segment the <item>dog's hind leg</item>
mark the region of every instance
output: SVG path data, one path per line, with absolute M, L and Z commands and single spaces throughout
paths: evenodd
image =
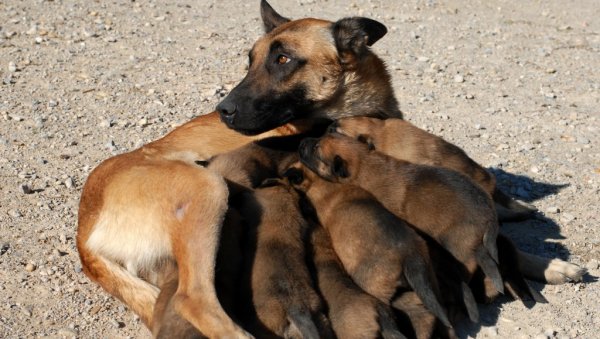
M 525 278 L 536 281 L 551 284 L 562 284 L 568 282 L 572 282 L 581 281 L 582 277 L 587 273 L 586 269 L 577 265 L 563 261 L 564 260 L 546 258 L 527 253 L 519 250 L 518 252 L 519 264 L 520 269 Z
M 218 299 L 215 284 L 215 266 L 223 222 L 228 207 L 227 202 L 228 191 L 224 180 L 216 174 L 203 176 L 192 173 L 184 178 L 191 187 L 201 187 L 204 192 L 210 192 L 210 194 L 193 193 L 187 190 L 185 196 L 181 195 L 178 207 L 174 209 L 177 225 L 171 228 L 173 232 L 173 253 L 178 264 L 179 274 L 179 286 L 173 300 L 175 309 L 186 319 L 209 338 L 253 338 L 239 326 L 226 314 Z M 185 169 L 180 169 L 178 175 L 183 175 Z
M 123 267 L 99 255 L 95 255 L 85 247 L 80 247 L 79 250 L 83 268 L 86 274 L 113 295 L 130 307 L 133 312 L 137 314 L 147 327 L 152 328 L 152 319 L 155 302 L 159 293 L 159 289 L 147 282 L 133 275 Z
M 499 221 L 505 222 L 514 221 L 522 221 L 531 218 L 537 210 L 534 206 L 512 198 L 507 195 L 498 188 L 496 187 L 493 193 L 493 200 L 494 200 Z

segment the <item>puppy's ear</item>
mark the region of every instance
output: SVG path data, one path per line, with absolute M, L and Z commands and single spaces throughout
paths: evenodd
M 304 176 L 302 170 L 299 169 L 294 167 L 290 167 L 284 172 L 282 176 L 285 178 L 287 178 L 289 182 L 293 185 L 297 185 L 301 184 L 304 180 Z
M 343 160 L 340 156 L 336 155 L 333 160 L 332 169 L 332 173 L 336 176 L 341 178 L 345 178 L 349 177 L 349 173 L 347 163 L 344 159 Z
M 368 135 L 364 134 L 360 134 L 357 138 L 358 141 L 367 145 L 369 150 L 375 150 L 375 147 L 373 143 L 372 138 Z
M 333 28 L 333 36 L 340 56 L 343 62 L 348 63 L 357 58 L 361 58 L 368 50 L 368 46 L 371 46 L 387 33 L 387 28 L 382 24 L 374 20 L 362 17 L 351 17 L 342 19 L 334 23 Z
M 286 23 L 290 21 L 290 19 L 284 17 L 277 13 L 270 5 L 266 0 L 262 0 L 260 6 L 261 16 L 263 21 L 264 29 L 265 33 L 269 33 L 275 28 L 280 25 Z

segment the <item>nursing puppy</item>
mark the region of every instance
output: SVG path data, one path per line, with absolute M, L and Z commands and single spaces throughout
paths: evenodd
M 487 193 L 471 180 L 460 173 L 442 168 L 414 164 L 392 158 L 383 154 L 370 150 L 367 145 L 342 135 L 334 133 L 326 135 L 320 139 L 308 138 L 303 140 L 299 149 L 301 162 L 325 179 L 335 182 L 360 186 L 374 195 L 386 208 L 407 222 L 433 238 L 463 264 L 466 270 L 464 274 L 468 282 L 478 266 L 491 278 L 497 290 L 503 293 L 503 283 L 497 267 L 498 257 L 496 243 L 498 231 L 498 222 L 493 202 Z
M 295 167 L 285 172 L 294 187 L 304 193 L 314 207 L 319 222 L 329 233 L 333 247 L 345 269 L 355 282 L 365 291 L 386 304 L 393 302 L 394 296 L 403 289 L 412 289 L 432 313 L 436 315 L 445 326 L 451 327 L 446 312 L 438 300 L 439 292 L 438 285 L 425 242 L 412 228 L 381 205 L 372 194 L 357 186 L 326 181 L 310 170 Z
M 399 339 L 405 337 L 397 328 L 394 317 L 389 307 L 377 299 L 363 291 L 346 272 L 334 251 L 328 234 L 322 227 L 316 226 L 311 233 L 312 257 L 316 273 L 318 288 L 327 305 L 329 319 L 337 338 L 352 339 L 374 338 L 381 337 L 385 339 Z
M 526 219 L 532 216 L 536 209 L 509 197 L 496 186 L 495 176 L 470 158 L 463 150 L 439 137 L 420 129 L 406 121 L 398 119 L 390 119 L 384 120 L 367 117 L 353 117 L 339 120 L 330 126 L 330 131 L 334 131 L 362 141 L 366 143 L 378 151 L 397 159 L 419 164 L 443 167 L 457 171 L 469 177 L 480 185 L 487 192 L 492 196 L 495 202 L 499 220 L 504 221 L 513 221 Z
M 252 307 L 246 311 L 249 329 L 259 338 L 272 337 L 301 338 L 311 338 L 328 337 L 330 331 L 326 318 L 321 311 L 322 305 L 319 297 L 313 288 L 311 278 L 306 263 L 305 239 L 308 225 L 300 211 L 298 194 L 282 181 L 273 179 L 267 181 L 251 194 L 245 194 L 241 207 L 241 212 L 249 229 L 248 244 L 245 255 L 247 259 L 245 278 L 246 293 L 251 302 L 243 301 Z

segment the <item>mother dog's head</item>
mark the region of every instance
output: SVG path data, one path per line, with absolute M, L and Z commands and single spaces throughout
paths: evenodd
M 367 18 L 357 17 L 342 19 L 336 22 L 309 18 L 292 21 L 278 14 L 266 1 L 261 0 L 261 13 L 266 34 L 256 42 L 249 54 L 249 69 L 246 76 L 217 107 L 222 119 L 229 127 L 246 134 L 258 134 L 299 118 L 324 119 L 335 119 L 347 116 L 366 115 L 382 117 L 402 117 L 394 96 L 389 75 L 382 61 L 368 48 L 386 34 L 387 30 L 383 24 Z

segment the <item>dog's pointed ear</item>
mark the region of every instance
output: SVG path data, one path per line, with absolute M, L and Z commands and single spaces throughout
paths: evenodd
M 269 33 L 275 28 L 280 25 L 286 23 L 290 21 L 290 19 L 284 17 L 277 13 L 270 5 L 266 0 L 261 0 L 260 9 L 263 22 L 264 28 L 265 33 Z
M 333 160 L 332 169 L 332 173 L 336 176 L 341 178 L 345 178 L 349 177 L 349 173 L 347 163 L 344 159 L 343 160 L 340 156 L 336 155 Z
M 377 21 L 368 18 L 360 17 L 343 18 L 333 24 L 333 35 L 338 52 L 343 60 L 350 56 L 361 58 L 368 50 L 368 47 L 372 45 L 384 36 L 387 32 L 386 26 Z

